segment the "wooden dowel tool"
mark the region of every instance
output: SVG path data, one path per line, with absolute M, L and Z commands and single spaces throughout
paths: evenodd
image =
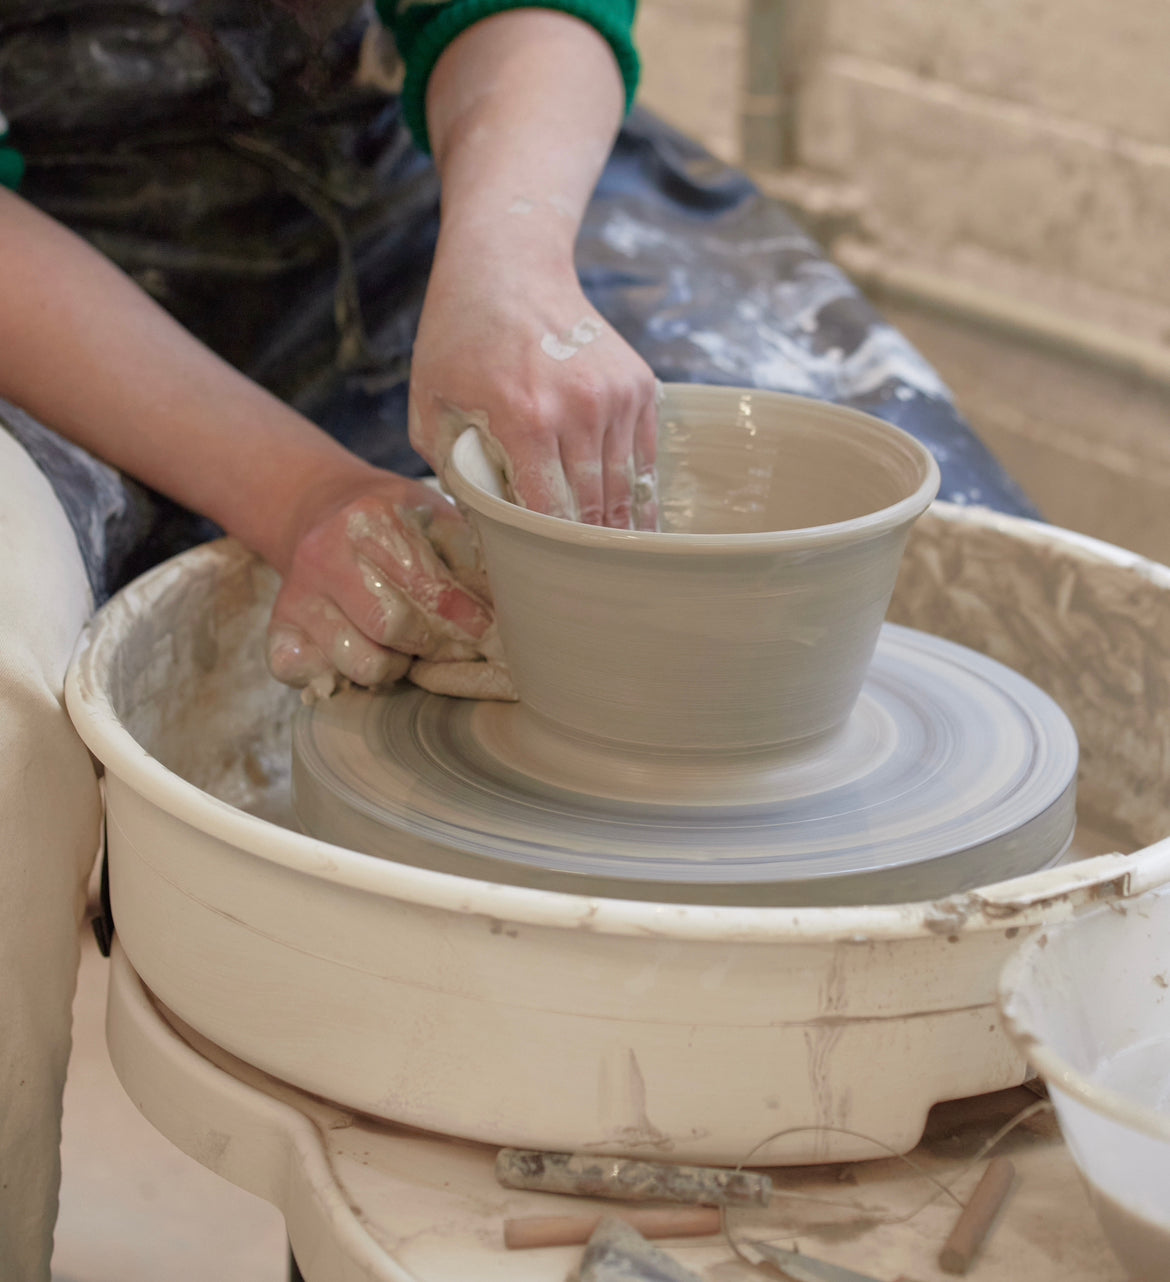
M 960 1275 L 965 1274 L 986 1238 L 998 1212 L 1009 1193 L 1015 1178 L 1014 1166 L 1007 1158 L 997 1157 L 990 1162 L 967 1204 L 961 1213 L 939 1255 L 939 1266 L 944 1272 Z
M 721 1216 L 718 1208 L 702 1207 L 671 1207 L 615 1210 L 592 1216 L 540 1216 L 508 1219 L 504 1221 L 504 1242 L 506 1247 L 513 1250 L 586 1243 L 604 1218 L 616 1218 L 631 1226 L 648 1239 L 717 1235 L 721 1229 Z

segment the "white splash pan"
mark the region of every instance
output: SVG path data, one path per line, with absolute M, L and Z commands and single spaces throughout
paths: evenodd
M 1097 849 L 1124 849 L 940 901 L 853 908 L 718 908 L 594 899 L 479 882 L 373 859 L 284 829 L 288 721 L 294 697 L 266 677 L 260 639 L 276 580 L 232 542 L 200 548 L 142 577 L 100 612 L 82 642 L 67 684 L 68 706 L 82 736 L 106 769 L 111 886 L 117 930 L 133 967 L 161 1001 L 216 1045 L 292 1084 L 373 1116 L 488 1142 L 731 1163 L 817 1162 L 874 1156 L 873 1138 L 901 1153 L 915 1145 L 934 1102 L 1019 1084 L 1027 1068 L 999 1025 L 996 976 L 1021 937 L 1094 903 L 1139 893 L 1170 880 L 1170 742 L 1170 569 L 1052 527 L 939 504 L 917 526 L 889 617 L 990 653 L 1045 687 L 1069 712 L 1081 739 L 1080 815 Z M 841 1128 L 802 1132 L 757 1148 L 765 1137 L 790 1127 Z

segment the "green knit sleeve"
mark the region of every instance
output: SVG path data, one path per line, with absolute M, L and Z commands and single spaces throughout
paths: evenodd
M 2 113 L 0 113 L 0 187 L 6 187 L 14 190 L 18 188 L 23 177 L 25 165 L 24 160 L 20 153 L 5 143 L 8 136 L 8 124 Z
M 636 0 L 543 0 L 537 5 L 531 0 L 377 0 L 377 10 L 392 32 L 406 69 L 402 98 L 405 119 L 417 144 L 426 152 L 430 150 L 425 113 L 425 96 L 429 76 L 444 49 L 462 32 L 481 19 L 502 11 L 536 7 L 568 13 L 593 26 L 612 46 L 625 85 L 627 109 L 632 104 L 639 76 L 639 60 L 631 37 Z

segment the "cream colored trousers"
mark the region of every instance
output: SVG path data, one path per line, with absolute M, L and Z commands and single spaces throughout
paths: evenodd
M 49 483 L 20 446 L 0 428 L 0 1278 L 5 1282 L 47 1282 L 58 1193 L 61 1099 L 70 1045 L 71 1003 L 75 985 L 86 882 L 98 844 L 101 810 L 97 779 L 90 756 L 72 728 L 63 704 L 63 680 L 75 642 L 91 611 L 91 593 L 72 529 Z

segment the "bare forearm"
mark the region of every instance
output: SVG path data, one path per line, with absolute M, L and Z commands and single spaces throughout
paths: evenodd
M 535 255 L 555 264 L 571 266 L 573 247 L 583 214 L 620 126 L 625 101 L 622 81 L 610 46 L 590 26 L 561 13 L 534 9 L 504 12 L 474 25 L 447 48 L 436 66 L 428 87 L 428 123 L 442 185 L 442 218 L 439 264 L 453 248 L 473 244 L 485 249 L 499 245 L 501 254 L 522 245 L 526 262 Z
M 295 539 L 298 509 L 306 497 L 332 485 L 343 492 L 366 468 L 316 428 L 203 347 L 120 272 L 79 239 L 14 196 L 0 192 L 0 277 L 5 283 L 0 319 L 0 395 L 102 458 L 185 505 L 206 514 L 283 570 Z

